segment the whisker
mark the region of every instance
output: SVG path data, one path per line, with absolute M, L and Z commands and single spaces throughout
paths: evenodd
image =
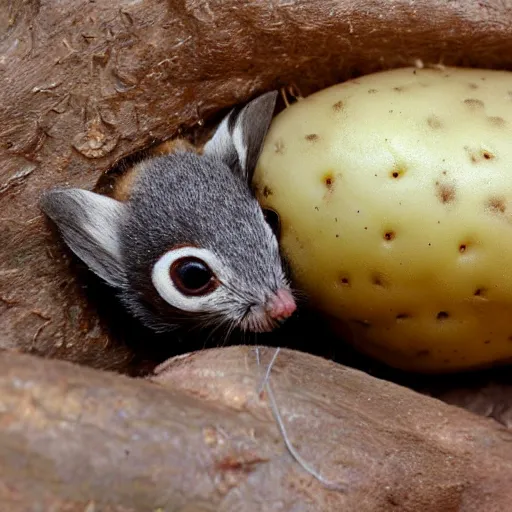
M 228 325 L 225 335 L 224 340 L 224 345 L 226 345 L 228 343 L 231 336 L 234 330 L 237 326 L 237 325 L 236 321 L 232 320 L 231 320 Z
M 278 354 L 280 351 L 280 347 L 277 347 L 271 361 L 268 365 L 258 393 L 261 395 L 262 389 L 266 390 L 271 410 L 287 450 L 294 460 L 309 474 L 317 480 L 328 489 L 336 490 L 343 493 L 347 493 L 347 486 L 327 479 L 317 470 L 301 456 L 297 449 L 293 445 L 289 436 L 276 400 L 270 381 L 270 374 Z M 256 347 L 256 357 L 258 366 L 261 366 L 259 347 Z
M 220 331 L 226 328 L 226 323 L 228 323 L 224 321 L 220 321 L 213 327 L 210 333 L 210 335 L 208 339 L 212 339 L 214 335 L 218 333 Z M 222 342 L 220 344 L 216 344 L 216 346 L 222 346 L 225 344 Z

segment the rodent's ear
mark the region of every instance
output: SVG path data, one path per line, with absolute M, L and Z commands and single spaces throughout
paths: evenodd
M 124 204 L 108 197 L 85 190 L 73 189 L 55 189 L 44 193 L 40 202 L 41 208 L 46 215 L 55 222 L 65 242 L 74 253 L 96 274 L 112 286 L 122 288 L 127 284 L 121 256 L 119 231 L 120 223 L 126 208 Z
M 251 101 L 240 110 L 234 109 L 227 115 L 219 125 L 214 135 L 204 146 L 204 154 L 222 159 L 226 164 L 234 169 L 239 169 L 244 179 L 250 184 L 262 147 L 263 143 L 271 122 L 277 98 L 278 92 L 274 91 L 264 94 Z

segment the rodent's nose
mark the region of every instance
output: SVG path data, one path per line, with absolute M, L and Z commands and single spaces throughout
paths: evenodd
M 296 309 L 296 303 L 291 293 L 285 289 L 280 289 L 268 300 L 266 309 L 270 317 L 275 320 L 283 320 L 291 316 Z

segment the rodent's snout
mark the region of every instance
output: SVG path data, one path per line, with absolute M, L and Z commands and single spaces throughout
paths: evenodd
M 297 308 L 294 297 L 289 290 L 285 288 L 280 288 L 276 293 L 271 295 L 264 303 L 260 303 L 252 304 L 240 322 L 240 326 L 243 330 L 260 333 L 269 332 L 276 328 L 278 323 L 283 321 L 290 317 Z
M 286 289 L 282 288 L 277 291 L 275 295 L 271 296 L 266 305 L 266 310 L 270 318 L 278 321 L 287 319 L 289 317 L 293 314 L 297 307 L 294 299 L 291 293 Z

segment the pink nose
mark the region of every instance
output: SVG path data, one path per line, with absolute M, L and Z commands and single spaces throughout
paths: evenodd
M 270 317 L 276 320 L 283 320 L 291 316 L 296 309 L 296 304 L 294 299 L 292 295 L 288 290 L 284 289 L 279 289 L 275 295 L 271 297 L 267 304 L 267 310 Z

